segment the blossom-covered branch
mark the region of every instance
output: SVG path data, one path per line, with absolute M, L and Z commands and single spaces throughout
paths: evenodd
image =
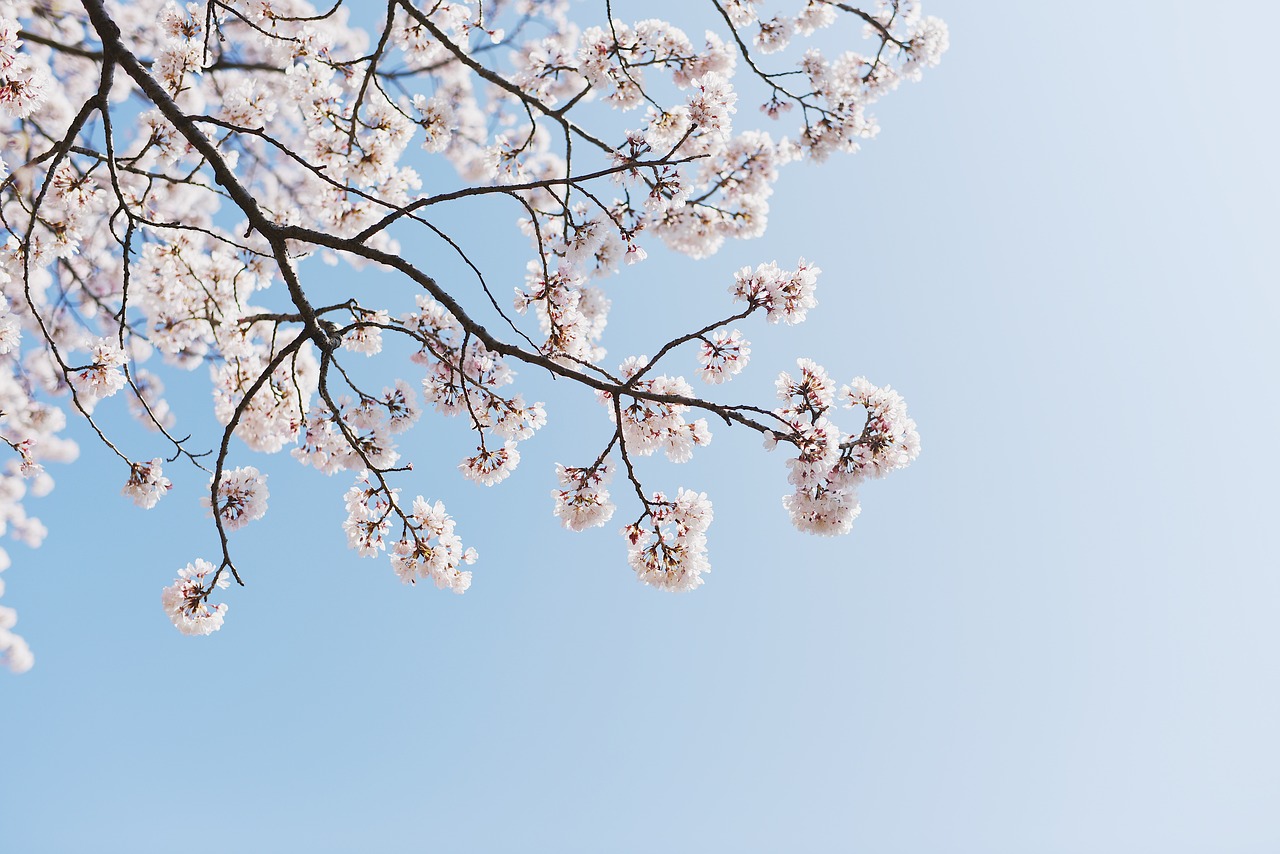
M 210 597 L 245 578 L 233 559 L 231 534 L 268 513 L 268 472 L 237 460 L 237 448 L 290 455 L 325 474 L 348 473 L 345 533 L 359 555 L 387 555 L 398 578 L 465 592 L 476 556 L 439 500 L 399 497 L 411 474 L 396 442 L 427 410 L 464 420 L 477 445 L 458 465 L 462 476 L 486 487 L 504 481 L 521 461 L 520 446 L 548 423 L 546 407 L 519 389 L 516 366 L 564 378 L 601 403 L 597 456 L 558 465 L 550 510 L 572 531 L 605 525 L 617 510 L 609 488 L 621 470 L 635 514 L 622 531 L 637 578 L 663 590 L 688 590 L 704 582 L 712 507 L 705 491 L 646 488 L 642 459 L 659 451 L 679 463 L 710 442 L 712 421 L 760 432 L 767 446 L 786 445 L 793 491 L 783 502 L 799 530 L 823 534 L 846 533 L 858 512 L 858 484 L 907 465 L 919 453 L 917 432 L 898 393 L 859 378 L 841 386 L 806 358 L 777 381 L 779 402 L 725 403 L 711 395 L 749 365 L 749 322 L 800 324 L 817 308 L 817 265 L 756 263 L 722 284 L 729 297 L 719 319 L 688 317 L 685 333 L 653 344 L 653 355 L 606 359 L 607 280 L 622 272 L 640 283 L 653 242 L 696 259 L 765 232 L 772 189 L 785 165 L 854 150 L 878 130 L 870 108 L 880 97 L 938 62 L 948 43 L 945 26 L 906 0 L 875 0 L 864 7 L 826 0 L 704 0 L 723 28 L 694 40 L 670 20 L 622 20 L 607 1 L 571 20 L 566 0 L 387 0 L 362 30 L 342 3 L 318 9 L 301 0 L 9 2 L 0 4 L 0 240 L 0 437 L 13 455 L 0 477 L 0 512 L 9 535 L 35 547 L 46 533 L 24 504 L 54 485 L 43 465 L 72 462 L 78 449 L 61 434 L 70 418 L 83 418 L 120 461 L 124 495 L 148 509 L 174 491 L 164 467 L 179 462 L 204 470 L 219 558 L 194 557 L 162 596 L 165 611 L 184 634 L 208 634 L 222 626 L 227 605 Z M 490 201 L 528 250 L 526 275 L 505 285 L 451 233 L 455 205 Z M 222 434 L 203 440 L 178 432 L 163 378 L 206 370 Z M 391 273 L 400 288 L 357 288 L 326 302 L 303 261 L 312 256 Z M 21 672 L 33 661 L 11 608 L 0 607 L 0 661 Z M 437 241 L 463 261 L 482 293 L 424 266 L 417 245 Z M 94 413 L 122 396 L 146 433 L 109 436 Z M 351 362 L 376 357 L 386 380 L 369 386 Z M 829 56 L 811 37 L 829 29 L 846 49 Z M 864 412 L 861 425 L 836 424 L 837 404 Z

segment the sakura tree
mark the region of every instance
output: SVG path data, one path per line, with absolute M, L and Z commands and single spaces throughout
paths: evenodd
M 797 325 L 815 309 L 819 268 L 811 263 L 746 265 L 728 282 L 723 317 L 687 317 L 687 333 L 611 362 L 603 347 L 612 276 L 643 282 L 647 244 L 699 259 L 766 230 L 769 197 L 783 165 L 852 151 L 878 131 L 870 105 L 941 59 L 948 31 L 911 0 L 868 0 L 865 8 L 831 0 L 707 0 L 686 12 L 705 34 L 686 33 L 675 21 L 623 19 L 610 5 L 549 0 L 400 0 L 316 8 L 301 0 L 3 0 L 0 4 L 0 239 L 0 437 L 14 454 L 0 475 L 0 528 L 32 547 L 47 531 L 23 504 L 54 486 L 45 464 L 73 462 L 79 449 L 62 434 L 70 418 L 82 418 L 119 463 L 123 495 L 150 509 L 172 489 L 164 467 L 189 464 L 207 472 L 212 554 L 194 555 L 160 599 L 180 632 L 205 635 L 221 628 L 227 608 L 216 593 L 244 579 L 232 552 L 233 534 L 268 512 L 267 473 L 243 460 L 244 452 L 289 453 L 298 463 L 347 478 L 345 534 L 361 556 L 386 557 L 399 579 L 464 593 L 477 552 L 465 546 L 442 502 L 400 492 L 416 482 L 396 442 L 428 410 L 464 421 L 477 445 L 458 465 L 462 476 L 487 487 L 507 479 L 549 414 L 518 386 L 516 368 L 558 376 L 600 403 L 596 450 L 556 467 L 557 486 L 547 507 L 571 530 L 607 525 L 621 511 L 628 562 L 642 583 L 673 592 L 702 585 L 712 504 L 697 488 L 646 488 L 641 458 L 660 452 L 680 463 L 711 441 L 710 421 L 760 433 L 766 447 L 784 446 L 793 490 L 782 503 L 801 532 L 847 534 L 859 510 L 858 485 L 911 463 L 920 440 L 899 394 L 859 378 L 841 386 L 810 359 L 777 379 L 777 402 L 723 403 L 716 393 L 749 363 L 748 320 Z M 451 234 L 451 204 L 481 198 L 528 245 L 527 273 L 518 281 L 495 281 Z M 164 390 L 182 371 L 208 377 L 220 435 L 191 437 L 178 430 Z M 394 273 L 399 288 L 352 286 L 340 301 L 319 301 L 307 256 Z M 418 248 L 428 241 L 460 254 L 474 278 L 467 286 L 436 278 Z M 0 660 L 19 673 L 33 664 L 10 608 L 0 607 Z M 127 405 L 145 431 L 115 436 L 94 417 L 100 408 Z M 383 382 L 369 387 L 351 362 L 382 358 Z M 423 169 L 450 176 L 424 191 Z

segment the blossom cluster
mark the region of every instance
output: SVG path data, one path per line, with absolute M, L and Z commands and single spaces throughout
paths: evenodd
M 478 556 L 474 549 L 464 547 L 455 530 L 455 521 L 448 515 L 442 502 L 429 502 L 420 495 L 415 498 L 408 514 L 399 507 L 398 489 L 389 488 L 369 471 L 361 473 L 346 495 L 348 517 L 344 525 L 350 546 L 364 557 L 376 557 L 384 550 L 389 553 L 393 571 L 407 585 L 420 579 L 433 581 L 438 588 L 463 593 L 470 587 L 471 571 L 459 570 L 460 565 L 474 563 Z M 387 540 L 394 524 L 400 526 L 401 536 L 389 544 Z
M 749 267 L 742 268 L 736 275 L 731 291 L 736 300 L 743 301 L 753 308 L 764 308 L 768 322 L 793 325 L 803 322 L 809 312 L 817 303 L 815 295 L 817 278 L 821 271 L 818 267 L 809 265 L 802 258 L 794 271 L 780 270 L 775 261 L 759 265 L 753 270 Z
M 18 38 L 20 27 L 16 20 L 0 14 L 0 112 L 21 118 L 28 117 L 40 107 L 53 83 L 52 77 L 46 67 L 32 61 L 31 56 L 18 52 L 23 42 Z
M 623 442 L 635 455 L 648 456 L 661 449 L 672 462 L 680 463 L 691 460 L 695 447 L 708 445 L 712 437 L 706 418 L 687 420 L 688 404 L 661 399 L 672 397 L 694 399 L 693 387 L 682 376 L 661 375 L 648 380 L 639 378 L 649 365 L 647 356 L 628 357 L 618 370 L 629 391 L 642 392 L 645 396 L 631 395 L 626 403 L 621 402 L 624 395 L 601 391 L 597 398 L 608 410 L 610 418 L 619 425 Z
M 610 500 L 610 494 L 607 485 L 612 478 L 613 468 L 611 464 L 602 460 L 599 464 L 585 468 L 568 467 L 557 464 L 556 471 L 560 487 L 552 492 L 555 502 L 555 515 L 561 519 L 564 527 L 574 531 L 605 525 L 612 517 L 616 508 Z
M 152 509 L 172 486 L 171 480 L 163 475 L 162 459 L 156 458 L 149 462 L 131 464 L 129 477 L 125 485 L 121 490 L 122 494 L 134 501 L 136 505 L 144 509 Z
M 647 503 L 648 517 L 621 530 L 628 545 L 628 560 L 640 580 L 646 584 L 666 591 L 681 592 L 694 589 L 704 583 L 703 574 L 709 572 L 706 532 L 713 518 L 712 507 L 705 493 L 698 493 L 681 488 L 673 500 L 668 500 L 663 493 L 657 491 Z
M 210 507 L 210 516 L 216 511 L 226 532 L 233 531 L 243 527 L 249 522 L 263 517 L 266 513 L 269 494 L 265 478 L 256 467 L 248 466 L 222 472 L 216 487 L 216 507 Z M 210 498 L 206 496 L 203 500 L 206 506 L 210 506 Z
M 376 483 L 376 478 L 367 470 L 359 474 L 355 483 L 344 495 L 348 515 L 343 524 L 349 547 L 355 550 L 362 557 L 376 557 L 386 549 L 386 537 L 391 527 L 394 511 L 398 510 L 398 490 L 389 490 Z
M 798 360 L 799 377 L 783 372 L 777 380 L 778 397 L 788 403 L 774 412 L 789 429 L 787 437 L 796 447 L 797 455 L 787 461 L 790 482 L 795 491 L 782 500 L 795 526 L 801 531 L 824 535 L 847 534 L 861 509 L 856 490 L 864 480 L 881 477 L 896 469 L 905 468 L 920 454 L 919 435 L 901 396 L 890 388 L 878 388 L 860 376 L 838 390 L 823 368 L 809 360 Z M 866 423 L 858 434 L 846 434 L 828 417 L 838 398 L 846 408 L 865 408 Z
M 446 512 L 442 502 L 429 503 L 421 496 L 416 496 L 406 522 L 406 535 L 391 545 L 391 566 L 403 582 L 413 584 L 417 579 L 432 580 L 439 589 L 447 589 L 460 594 L 470 587 L 472 573 L 458 568 L 463 564 L 473 564 L 477 558 L 476 550 L 463 547 L 461 539 L 454 533 L 455 522 Z
M 90 363 L 83 367 L 70 373 L 70 383 L 77 393 L 80 403 L 90 413 L 98 401 L 114 394 L 124 387 L 126 381 L 122 368 L 125 362 L 124 352 L 118 345 L 106 338 L 100 338 L 89 347 Z
M 702 345 L 699 353 L 700 375 L 705 382 L 712 384 L 722 384 L 742 371 L 748 363 L 751 350 L 748 342 L 738 330 L 727 331 L 722 328 L 712 332 L 710 336 L 702 338 Z
M 164 610 L 179 631 L 187 635 L 209 635 L 222 627 L 228 607 L 225 603 L 209 604 L 208 597 L 214 588 L 227 588 L 231 582 L 227 572 L 219 572 L 211 563 L 202 559 L 197 559 L 178 571 L 178 575 L 173 584 L 162 589 L 161 602 Z
M 514 382 L 515 375 L 504 360 L 479 341 L 465 336 L 459 322 L 433 299 L 419 295 L 416 299 L 416 310 L 400 316 L 403 327 L 420 346 L 410 359 L 426 368 L 426 375 L 421 384 L 425 400 L 439 413 L 448 416 L 466 416 L 479 441 L 477 453 L 465 458 L 458 467 L 464 476 L 483 485 L 492 485 L 506 478 L 520 462 L 518 443 L 532 437 L 546 422 L 546 412 L 542 402 L 527 403 L 521 394 L 504 395 L 502 389 Z
M 346 470 L 360 470 L 370 466 L 389 469 L 396 464 L 400 456 L 392 436 L 410 427 L 417 413 L 410 388 L 385 389 L 381 399 L 365 398 L 356 404 L 351 397 L 340 398 L 332 408 L 323 402 L 313 405 L 303 422 L 297 446 L 290 452 L 297 460 L 329 475 Z

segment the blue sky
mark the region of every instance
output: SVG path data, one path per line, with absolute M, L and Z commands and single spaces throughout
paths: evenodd
M 1135 3 L 1094 8 L 931 1 L 926 10 L 949 21 L 953 47 L 940 68 L 879 106 L 883 132 L 857 156 L 790 170 L 775 197 L 770 234 L 697 263 L 656 258 L 622 282 L 607 345 L 620 358 L 666 330 L 661 306 L 688 303 L 699 318 L 721 312 L 734 268 L 803 255 L 821 265 L 820 310 L 796 330 L 750 325 L 754 359 L 734 395 L 763 398 L 776 372 L 809 355 L 844 379 L 860 374 L 902 390 L 921 429 L 924 453 L 911 469 L 867 487 L 853 535 L 828 541 L 794 533 L 780 505 L 786 468 L 751 436 L 717 428 L 714 444 L 689 466 L 650 465 L 652 487 L 698 486 L 716 502 L 707 585 L 690 596 L 663 596 L 634 582 L 615 526 L 573 536 L 551 518 L 552 463 L 578 463 L 609 429 L 595 408 L 554 387 L 552 421 L 508 484 L 485 492 L 451 471 L 467 448 L 453 426 L 427 419 L 408 440 L 418 471 L 406 490 L 443 498 L 481 559 L 466 597 L 401 587 L 385 563 L 357 559 L 339 531 L 346 478 L 326 479 L 283 458 L 270 462 L 271 513 L 236 537 L 250 587 L 231 593 L 226 629 L 210 639 L 181 638 L 159 610 L 159 591 L 181 565 L 216 548 L 189 473 L 157 509 L 145 514 L 117 495 L 123 474 L 91 443 L 51 496 L 31 505 L 52 531 L 39 552 L 15 546 L 6 595 L 38 657 L 34 671 L 0 681 L 0 849 L 6 852 L 289 850 L 643 852 L 1273 852 L 1280 849 L 1279 620 L 1275 524 L 1277 365 L 1275 69 L 1257 45 L 1280 24 L 1270 4 L 1238 3 L 1222 22 L 1200 3 Z M 190 401 L 207 410 L 204 377 L 191 377 Z M 615 5 L 621 17 L 655 14 L 653 7 Z

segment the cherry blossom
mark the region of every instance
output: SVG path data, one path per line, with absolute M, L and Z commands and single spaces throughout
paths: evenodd
M 118 345 L 106 338 L 99 338 L 88 347 L 90 362 L 85 367 L 72 371 L 69 378 L 70 383 L 77 392 L 83 406 L 91 410 L 98 400 L 112 395 L 125 386 L 126 379 L 122 369 L 125 362 L 124 352 Z
M 713 518 L 711 503 L 705 493 L 697 493 L 680 488 L 674 500 L 669 500 L 660 492 L 654 493 L 648 505 L 648 519 L 627 526 L 621 531 L 628 544 L 628 560 L 642 582 L 666 591 L 677 592 L 692 590 L 704 583 L 702 575 L 711 570 L 706 556 L 707 546 L 706 532 Z
M 742 371 L 747 365 L 751 351 L 748 343 L 737 329 L 727 331 L 723 329 L 717 329 L 708 337 L 702 338 L 702 345 L 699 355 L 701 377 L 706 383 L 717 384 L 724 383 Z
M 217 481 L 216 494 L 216 512 L 226 531 L 234 531 L 266 514 L 268 493 L 265 478 L 256 467 L 248 466 L 225 471 Z M 204 501 L 208 507 L 210 499 L 205 497 Z
M 376 485 L 370 472 L 364 470 L 344 496 L 348 513 L 343 528 L 347 535 L 349 547 L 354 548 L 361 557 L 377 557 L 380 552 L 386 549 L 386 536 L 391 527 L 392 515 L 398 500 L 398 491 L 390 491 Z
M 775 262 L 760 265 L 754 269 L 745 266 L 736 275 L 731 291 L 736 299 L 746 302 L 751 306 L 765 308 L 768 322 L 793 325 L 804 321 L 809 310 L 817 305 L 815 294 L 817 277 L 821 271 L 801 259 L 795 271 L 780 270 Z
M 610 494 L 606 486 L 613 476 L 613 468 L 609 463 L 602 461 L 596 465 L 586 468 L 566 467 L 557 463 L 556 470 L 560 488 L 552 491 L 555 502 L 555 515 L 561 518 L 564 527 L 576 531 L 604 525 L 613 517 L 616 507 L 610 500 Z
M 208 601 L 208 596 L 214 587 L 225 588 L 230 585 L 228 574 L 219 572 L 211 563 L 202 559 L 197 559 L 178 571 L 178 575 L 173 584 L 163 589 L 161 599 L 164 610 L 179 631 L 187 635 L 208 635 L 221 628 L 228 607 L 224 602 L 212 606 Z
M 485 486 L 491 486 L 506 479 L 518 465 L 520 457 L 514 441 L 509 440 L 500 448 L 490 450 L 483 447 L 473 456 L 467 458 L 459 465 L 459 469 L 466 478 Z
M 445 511 L 443 502 L 428 503 L 421 495 L 413 501 L 411 514 L 403 518 L 406 536 L 396 541 L 391 547 L 391 561 L 393 569 L 403 582 L 413 584 L 418 579 L 431 579 L 439 589 L 447 589 L 460 594 L 466 591 L 471 583 L 472 572 L 457 569 L 462 564 L 473 564 L 477 558 L 476 550 L 463 547 L 461 539 L 454 532 L 455 522 Z
M 25 640 L 11 630 L 18 620 L 16 610 L 0 605 L 0 663 L 6 666 L 14 673 L 24 673 L 34 665 L 34 656 Z
M 797 449 L 797 456 L 788 460 L 789 480 L 796 490 L 782 500 L 795 526 L 801 531 L 823 535 L 848 534 L 861 509 L 856 488 L 865 480 L 881 477 L 893 470 L 906 467 L 919 455 L 920 443 L 915 422 L 908 415 L 904 400 L 893 389 L 876 387 L 861 376 L 840 389 L 838 397 L 848 409 L 864 408 L 866 416 L 859 434 L 846 434 L 828 417 L 837 399 L 836 389 L 824 369 L 809 360 L 799 359 L 800 375 L 797 379 L 784 371 L 777 380 L 778 396 L 789 404 L 774 411 L 792 430 L 786 437 Z
M 156 458 L 147 463 L 135 463 L 131 465 L 129 478 L 121 493 L 130 498 L 140 507 L 147 509 L 154 507 L 167 491 L 172 488 L 172 482 L 162 474 L 162 459 Z
M 37 547 L 47 529 L 26 507 L 81 450 L 62 433 L 79 418 L 137 505 L 204 500 L 219 560 L 189 563 L 161 596 L 166 613 L 185 635 L 220 629 L 227 606 L 208 601 L 215 588 L 244 583 L 234 533 L 266 513 L 268 469 L 295 461 L 317 473 L 356 476 L 333 520 L 360 556 L 389 558 L 396 576 L 460 593 L 470 588 L 476 551 L 464 547 L 442 502 L 398 497 L 452 486 L 421 483 L 411 457 L 425 448 L 459 461 L 457 478 L 492 487 L 508 479 L 550 421 L 587 447 L 577 465 L 523 472 L 552 488 L 554 516 L 574 532 L 601 526 L 624 512 L 628 560 L 641 582 L 670 592 L 698 588 L 706 572 L 711 501 L 694 487 L 671 493 L 646 488 L 652 454 L 683 464 L 712 442 L 711 424 L 756 432 L 785 453 L 792 492 L 783 501 L 797 529 L 817 534 L 847 533 L 859 511 L 858 486 L 906 466 L 919 454 L 919 435 L 898 392 L 859 379 L 838 388 L 823 367 L 805 358 L 776 383 L 782 403 L 721 403 L 694 388 L 692 377 L 714 390 L 750 368 L 752 338 L 772 324 L 797 325 L 818 313 L 818 267 L 802 259 L 790 268 L 742 250 L 767 230 L 772 192 L 786 171 L 854 150 L 877 135 L 876 102 L 938 64 L 950 44 L 946 26 L 913 0 L 871 0 L 860 6 L 825 1 L 705 0 L 710 31 L 659 18 L 622 19 L 623 9 L 558 3 L 391 0 L 366 32 L 346 7 L 293 0 L 9 2 L 0 7 L 0 435 L 11 456 L 0 467 L 0 532 Z M 722 317 L 695 316 L 681 303 L 659 306 L 689 331 L 645 347 L 650 356 L 608 356 L 609 316 L 623 293 L 643 292 L 654 255 L 731 256 L 711 289 L 728 288 Z M 604 411 L 560 424 L 532 384 L 542 375 L 595 399 Z M 189 433 L 168 388 L 188 386 L 205 376 L 218 431 Z M 482 234 L 496 246 L 526 247 L 512 269 L 456 229 L 462 204 L 484 212 Z M 34 660 L 8 607 L 0 608 L 0 661 L 21 672 Z M 471 437 L 462 447 L 406 435 L 427 414 L 453 418 Z M 185 497 L 164 472 L 195 466 L 208 488 Z M 861 429 L 843 432 L 837 405 L 866 413 Z M 461 278 L 437 262 L 441 252 L 460 261 Z M 142 430 L 121 430 L 116 415 L 132 417 Z M 278 457 L 243 465 L 245 451 Z

